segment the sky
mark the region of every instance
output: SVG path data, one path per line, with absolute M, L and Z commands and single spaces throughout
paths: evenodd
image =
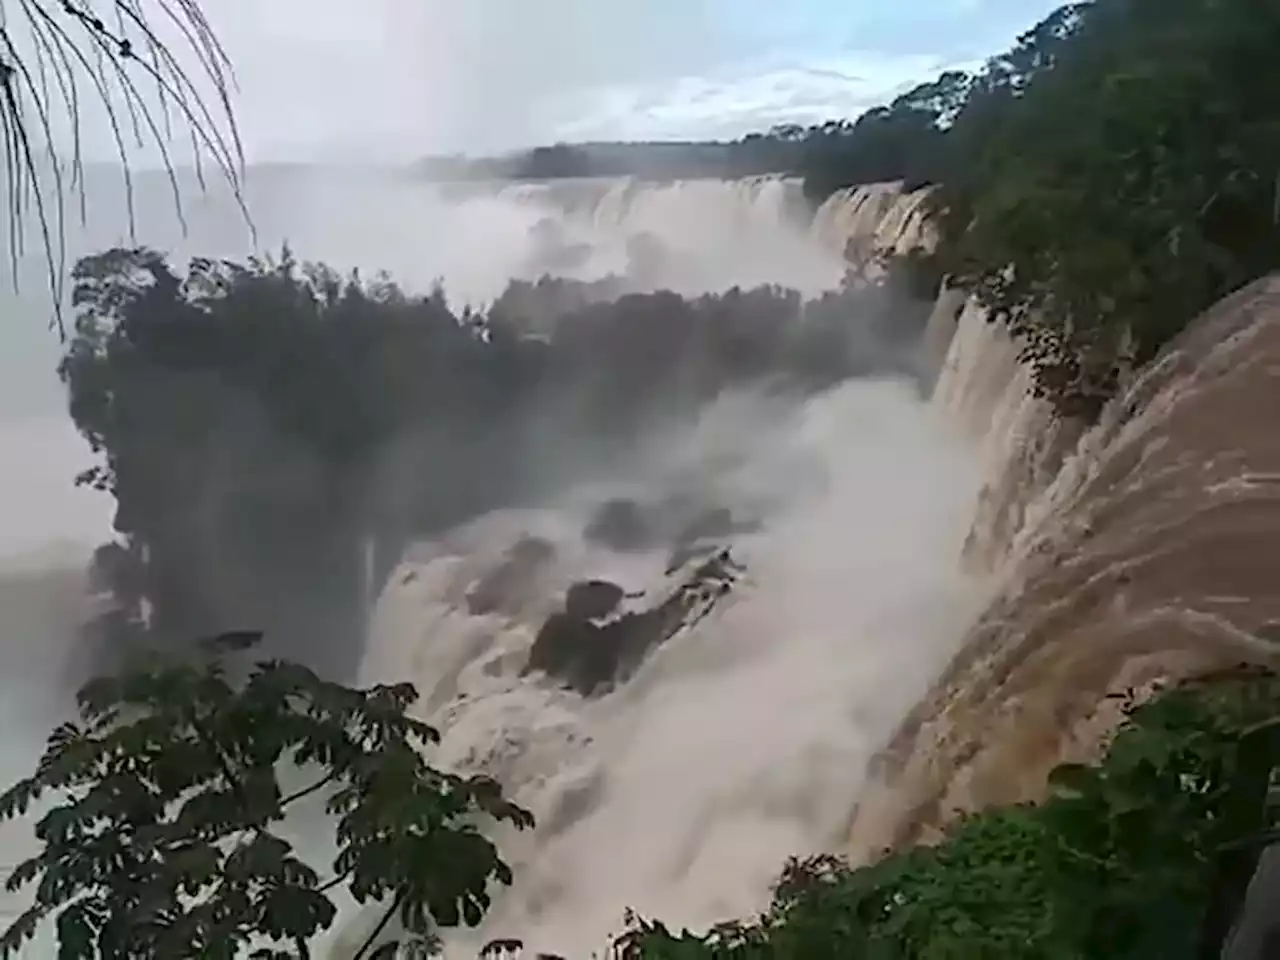
M 1000 50 L 1057 4 L 1041 0 L 593 0 L 264 0 L 203 0 L 202 6 L 234 63 L 239 87 L 234 104 L 250 161 L 407 159 L 429 153 L 486 153 L 557 140 L 732 137 L 779 122 L 853 116 L 916 81 L 928 79 L 947 66 L 969 66 Z M 86 136 L 88 153 L 110 155 L 110 131 L 100 117 Z M 157 9 L 160 0 L 137 0 Z

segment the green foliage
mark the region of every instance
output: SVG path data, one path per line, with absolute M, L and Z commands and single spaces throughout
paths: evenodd
M 419 949 L 433 942 L 436 927 L 478 923 L 490 903 L 490 886 L 511 883 L 511 872 L 477 827 L 483 822 L 531 826 L 530 814 L 503 799 L 494 781 L 441 774 L 426 763 L 422 750 L 438 738 L 435 730 L 405 713 L 417 695 L 409 683 L 356 690 L 319 680 L 309 669 L 271 660 L 237 672 L 221 655 L 257 644 L 256 634 L 233 634 L 208 643 L 205 658 L 188 662 L 154 661 L 126 674 L 91 681 L 78 694 L 80 721 L 64 723 L 53 732 L 35 773 L 0 796 L 0 817 L 8 819 L 42 808 L 35 832 L 42 850 L 15 868 L 6 885 L 11 893 L 34 883 L 34 903 L 0 937 L 0 957 L 17 955 L 45 920 L 53 920 L 62 958 L 233 958 L 248 950 L 261 959 L 309 956 L 307 943 L 332 924 L 337 910 L 329 892 L 343 886 L 359 903 L 384 902 Z M 336 823 L 337 852 L 327 876 L 305 862 L 279 829 L 300 802 L 316 794 L 327 812 Z M 287 770 L 310 780 L 289 791 L 282 782 Z M 358 956 L 384 956 L 384 948 L 367 943 Z
M 815 204 L 841 189 L 877 181 L 902 181 L 907 188 L 935 185 L 930 201 L 941 236 L 939 264 L 954 284 L 974 294 L 1019 338 L 1037 390 L 1063 415 L 1092 420 L 1129 370 L 1148 361 L 1199 313 L 1233 290 L 1280 266 L 1280 111 L 1271 92 L 1279 78 L 1280 7 L 1268 0 L 1095 0 L 1061 6 L 974 74 L 950 70 L 854 120 L 834 120 L 806 127 L 790 124 L 728 144 L 685 145 L 665 167 L 687 158 L 686 175 L 738 176 L 769 171 L 801 176 Z M 611 145 L 594 173 L 625 173 L 643 169 L 655 145 L 638 144 L 629 163 L 625 145 Z M 603 147 L 562 148 L 567 174 L 576 175 Z M 560 153 L 543 151 L 541 175 L 554 175 Z
M 1280 112 L 1267 92 L 1276 73 L 1274 51 L 1280 40 L 1280 7 L 1254 0 L 1098 0 L 1064 7 L 1022 38 L 1012 52 L 990 62 L 956 121 L 950 169 L 933 199 L 944 229 L 943 256 L 955 282 L 979 295 L 996 319 L 1020 337 L 1039 390 L 1065 414 L 1091 418 L 1112 394 L 1125 367 L 1146 362 L 1196 315 L 1230 291 L 1280 265 L 1277 176 L 1280 165 Z
M 618 945 L 624 957 L 681 960 L 705 958 L 792 960 L 839 957 L 881 960 L 1093 960 L 1216 960 L 1237 914 L 1263 845 L 1276 837 L 1280 811 L 1271 787 L 1280 759 L 1280 721 L 1273 711 L 1279 684 L 1271 677 L 1242 672 L 1211 684 L 1183 685 L 1127 710 L 1127 718 L 1099 766 L 1060 766 L 1051 777 L 1052 796 L 1042 804 L 992 810 L 961 818 L 937 846 L 912 848 L 856 870 L 829 856 L 790 862 L 775 890 L 772 907 L 752 924 L 728 924 L 699 937 L 635 917 Z

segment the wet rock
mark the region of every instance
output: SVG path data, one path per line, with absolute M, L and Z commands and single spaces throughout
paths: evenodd
M 728 537 L 754 529 L 758 525 L 738 520 L 728 508 L 716 507 L 701 513 L 685 526 L 677 536 L 668 560 L 666 571 L 669 576 L 700 555 L 708 554 Z
M 730 591 L 744 571 L 725 548 L 698 567 L 659 604 L 647 610 L 626 614 L 602 624 L 592 621 L 615 610 L 623 595 L 621 588 L 606 581 L 588 581 L 574 586 L 582 589 L 576 596 L 571 589 L 565 609 L 552 615 L 539 632 L 522 675 L 541 671 L 584 696 L 601 694 L 632 675 L 651 652 L 685 628 L 697 623 Z M 588 612 L 597 614 L 592 618 L 582 616 Z M 595 613 L 607 608 L 606 614 Z
M 587 620 L 576 618 L 562 610 L 550 615 L 537 634 L 524 673 L 538 671 L 567 680 L 578 673 L 583 662 L 592 658 L 592 652 L 601 631 L 600 627 Z
M 623 588 L 616 584 L 603 580 L 589 580 L 573 584 L 566 593 L 565 604 L 565 611 L 570 617 L 580 620 L 593 620 L 605 617 L 613 613 L 621 602 L 625 594 Z

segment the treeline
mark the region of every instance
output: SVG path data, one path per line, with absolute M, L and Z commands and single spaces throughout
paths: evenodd
M 79 479 L 114 495 L 119 541 L 97 551 L 95 576 L 120 602 L 95 629 L 105 651 L 116 651 L 141 634 L 160 641 L 244 628 L 264 629 L 277 652 L 345 677 L 359 656 L 369 591 L 376 591 L 408 539 L 430 535 L 480 513 L 554 491 L 634 448 L 642 433 L 662 424 L 686 424 L 721 391 L 754 385 L 804 393 L 863 373 L 912 371 L 912 345 L 929 309 L 928 296 L 912 299 L 907 271 L 894 268 L 878 285 L 847 287 L 807 303 L 794 291 L 770 287 L 685 299 L 671 292 L 626 293 L 624 281 L 514 283 L 488 311 L 453 310 L 441 291 L 412 297 L 387 280 L 367 282 L 291 258 L 242 264 L 196 260 L 180 275 L 155 251 L 118 249 L 82 260 L 74 271 L 75 332 L 61 366 L 74 422 L 103 460 Z
M 731 177 L 773 172 L 777 168 L 774 163 L 750 162 L 736 142 L 657 141 L 653 142 L 617 142 L 559 143 L 501 156 L 483 158 L 449 157 L 426 158 L 415 166 L 419 173 L 437 179 L 558 179 L 580 177 L 629 176 L 647 180 L 666 180 Z
M 935 186 L 931 202 L 941 239 L 938 268 L 984 301 L 995 319 L 1020 335 L 1039 390 L 1065 415 L 1092 419 L 1130 368 L 1147 361 L 1197 314 L 1230 291 L 1274 268 L 1280 260 L 1280 110 L 1269 95 L 1280 34 L 1280 8 L 1264 0 L 1098 0 L 1061 6 L 974 74 L 951 70 L 852 120 L 835 120 L 811 126 L 786 125 L 727 144 L 672 145 L 662 176 L 734 176 L 770 172 L 799 176 L 814 203 L 840 189 L 876 181 L 901 180 L 906 188 Z M 507 176 L 651 175 L 656 145 L 551 146 L 505 161 Z
M 934 182 L 940 172 L 939 145 L 973 78 L 961 72 L 949 72 L 900 96 L 889 105 L 872 110 L 855 120 L 833 120 L 808 126 L 784 124 L 728 142 L 617 142 L 559 143 L 503 156 L 482 158 L 438 157 L 421 160 L 416 168 L 422 175 L 443 180 L 509 179 L 542 180 L 590 177 L 630 177 L 651 181 L 712 178 L 727 179 L 774 174 L 802 177 L 806 195 L 815 206 L 838 189 L 867 183 L 904 180 L 914 187 Z
M 1014 51 L 978 77 L 952 130 L 949 167 L 933 200 L 943 238 L 942 264 L 956 283 L 976 293 L 999 321 L 1024 338 L 1024 357 L 1035 371 L 1038 388 L 1065 413 L 1092 418 L 1130 368 L 1144 363 L 1206 307 L 1280 263 L 1280 105 L 1264 92 L 1278 69 L 1273 53 L 1280 38 L 1280 6 L 1256 0 L 1100 0 L 1061 8 L 1020 40 Z

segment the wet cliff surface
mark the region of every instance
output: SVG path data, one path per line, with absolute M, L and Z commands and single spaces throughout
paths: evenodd
M 994 599 L 965 639 L 956 658 L 876 760 L 852 823 L 852 854 L 862 859 L 890 845 L 931 840 L 957 811 L 1039 797 L 1049 771 L 1059 761 L 1091 759 L 1119 717 L 1108 693 L 1245 662 L 1275 662 L 1277 649 L 1254 635 L 1280 619 L 1280 433 L 1274 421 L 1280 395 L 1280 276 L 1254 283 L 1211 309 L 1127 387 L 1089 432 L 1049 421 L 1039 403 L 1029 400 L 1009 347 L 982 317 L 961 314 L 938 388 L 938 406 L 985 447 L 989 476 L 966 553 L 969 564 L 996 579 Z

